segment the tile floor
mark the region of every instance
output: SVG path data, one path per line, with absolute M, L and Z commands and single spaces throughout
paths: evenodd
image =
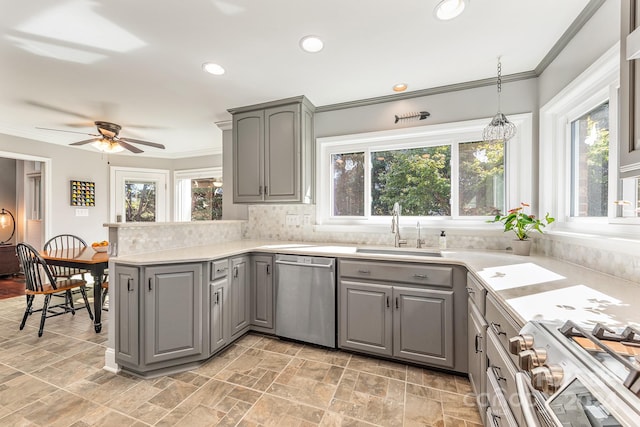
M 103 370 L 107 323 L 101 334 L 95 333 L 85 312 L 48 319 L 43 337 L 37 338 L 38 316 L 33 314 L 22 332 L 18 328 L 24 308 L 24 296 L 0 300 L 0 426 L 214 426 L 434 426 L 479 427 L 481 423 L 467 379 L 411 366 L 293 343 L 250 333 L 196 370 L 174 375 L 145 380 L 125 374 L 115 375 Z

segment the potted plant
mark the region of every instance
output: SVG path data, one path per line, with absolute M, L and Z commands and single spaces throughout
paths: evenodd
M 535 215 L 529 215 L 524 212 L 524 208 L 531 207 L 526 203 L 521 203 L 520 207 L 509 210 L 506 215 L 499 214 L 492 220 L 487 221 L 492 223 L 496 222 L 500 222 L 504 224 L 504 232 L 513 231 L 516 235 L 517 239 L 514 240 L 513 249 L 513 253 L 519 255 L 529 255 L 531 243 L 529 233 L 534 230 L 542 234 L 543 232 L 542 228 L 556 220 L 547 213 L 543 219 L 536 218 Z

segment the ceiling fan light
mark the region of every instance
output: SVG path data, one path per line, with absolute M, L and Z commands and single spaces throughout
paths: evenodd
M 436 6 L 434 10 L 434 16 L 438 19 L 444 21 L 450 20 L 455 18 L 461 14 L 467 6 L 468 0 L 441 0 Z
M 122 152 L 124 149 L 120 144 L 114 141 L 110 141 L 106 139 L 102 139 L 91 144 L 99 150 L 106 153 L 115 153 Z

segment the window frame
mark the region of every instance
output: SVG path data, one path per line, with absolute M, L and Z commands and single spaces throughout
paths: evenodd
M 619 43 L 618 42 L 540 109 L 540 178 L 539 183 L 541 212 L 551 212 L 557 221 L 554 227 L 557 231 L 584 232 L 610 235 L 624 233 L 616 224 L 640 224 L 640 219 L 616 217 L 617 211 L 614 202 L 617 198 L 619 186 L 618 148 L 619 80 Z M 609 165 L 608 210 L 606 217 L 571 217 L 572 177 L 572 148 L 571 123 L 606 101 L 609 101 Z M 543 163 L 552 165 L 546 172 L 542 167 Z
M 110 166 L 110 222 L 115 223 L 118 215 L 120 215 L 122 224 L 126 222 L 126 216 L 124 212 L 124 188 L 126 180 L 137 180 L 153 182 L 156 184 L 156 219 L 155 223 L 168 222 L 169 210 L 168 184 L 170 175 L 169 170 L 136 168 L 116 166 Z
M 173 177 L 174 187 L 174 222 L 191 222 L 191 187 L 186 188 L 181 185 L 180 181 L 191 180 L 201 178 L 219 178 L 223 179 L 223 170 L 221 166 L 218 167 L 178 170 L 174 171 Z M 189 202 L 185 202 L 188 197 Z M 189 194 L 187 198 L 185 194 Z
M 455 227 L 486 226 L 486 216 L 460 216 L 458 210 L 458 183 L 459 169 L 458 143 L 480 141 L 483 128 L 491 121 L 487 118 L 382 131 L 318 138 L 316 150 L 316 166 L 318 173 L 316 215 L 317 225 L 388 225 L 390 216 L 371 216 L 370 193 L 365 199 L 365 217 L 336 217 L 332 215 L 332 202 L 331 155 L 340 153 L 365 152 L 388 150 L 440 145 L 451 145 L 451 176 L 452 188 L 451 195 L 452 215 L 448 217 L 407 217 L 419 221 L 424 225 Z M 518 128 L 516 135 L 505 144 L 505 199 L 506 207 L 519 205 L 521 201 L 532 201 L 533 188 L 532 165 L 532 113 L 507 115 Z M 365 173 L 365 192 L 370 192 L 371 179 L 370 174 Z

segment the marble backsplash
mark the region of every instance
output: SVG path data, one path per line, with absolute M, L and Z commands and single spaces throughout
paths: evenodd
M 367 231 L 362 231 L 362 227 L 352 227 L 356 230 L 349 231 L 349 227 L 315 227 L 315 205 L 249 205 L 249 218 L 242 235 L 246 239 L 295 241 L 394 246 L 394 237 L 391 232 L 380 232 L 380 227 Z M 629 252 L 622 249 L 618 251 L 604 245 L 581 243 L 561 235 L 547 233 L 533 236 L 532 252 L 556 258 L 638 283 L 640 283 L 640 251 Z M 505 250 L 510 246 L 512 236 L 497 230 L 452 229 L 447 231 L 447 247 L 452 249 Z M 425 247 L 438 247 L 438 229 L 423 229 L 421 237 L 425 239 Z M 409 227 L 403 227 L 404 233 L 402 237 L 407 239 L 409 246 L 414 246 L 417 238 L 416 230 Z M 287 225 L 287 216 L 293 221 Z

